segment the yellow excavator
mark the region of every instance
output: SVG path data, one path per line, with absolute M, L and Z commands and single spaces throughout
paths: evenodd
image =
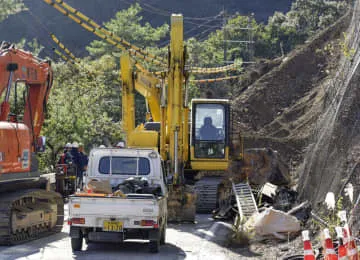
M 231 189 L 230 178 L 234 181 L 248 181 L 252 184 L 261 185 L 268 181 L 278 184 L 284 184 L 289 182 L 289 175 L 285 165 L 281 163 L 276 153 L 270 149 L 243 149 L 243 143 L 240 136 L 236 135 L 232 129 L 230 100 L 224 99 L 194 99 L 190 101 L 187 80 L 190 73 L 198 71 L 217 72 L 232 69 L 237 66 L 229 65 L 224 67 L 207 69 L 201 68 L 187 68 L 186 63 L 186 50 L 183 39 L 183 16 L 179 14 L 172 14 L 171 19 L 170 48 L 167 59 L 158 57 L 132 44 L 108 31 L 85 15 L 61 0 L 43 0 L 48 4 L 89 31 L 113 46 L 124 51 L 120 59 L 122 86 L 122 124 L 126 139 L 127 147 L 138 148 L 150 148 L 157 149 L 161 154 L 168 177 L 169 190 L 168 207 L 170 221 L 194 221 L 196 212 L 210 212 L 214 209 L 228 203 L 231 199 Z M 148 110 L 146 116 L 146 123 L 135 126 L 135 92 L 139 93 L 145 98 Z M 138 58 L 153 63 L 164 70 L 157 72 L 149 72 L 139 63 Z M 51 37 L 62 47 L 54 35 Z
M 123 128 L 126 134 L 127 147 L 141 148 L 142 147 L 158 149 L 162 157 L 166 162 L 167 174 L 171 177 L 168 207 L 169 211 L 169 220 L 182 221 L 194 221 L 196 211 L 205 212 L 211 211 L 225 202 L 230 200 L 230 193 L 227 188 L 230 178 L 238 180 L 249 180 L 254 184 L 262 184 L 271 179 L 278 179 L 275 183 L 284 183 L 288 181 L 288 173 L 285 167 L 279 163 L 276 153 L 269 149 L 254 149 L 244 153 L 242 146 L 241 138 L 234 136 L 231 132 L 231 116 L 230 101 L 226 99 L 194 99 L 189 102 L 187 83 L 188 72 L 185 68 L 186 56 L 183 39 L 183 16 L 174 14 L 171 18 L 171 38 L 169 52 L 169 60 L 166 73 L 162 73 L 160 78 L 140 67 L 131 57 L 128 53 L 121 55 L 122 102 L 123 114 Z M 147 123 L 135 127 L 135 91 L 144 96 L 149 109 L 147 113 Z M 200 181 L 196 182 L 194 176 L 205 176 Z

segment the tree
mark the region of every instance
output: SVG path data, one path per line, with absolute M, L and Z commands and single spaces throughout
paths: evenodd
M 157 47 L 156 43 L 167 35 L 170 27 L 166 24 L 156 28 L 152 27 L 147 21 L 143 26 L 142 23 L 142 16 L 138 16 L 142 9 L 139 4 L 135 4 L 130 6 L 128 9 L 117 12 L 114 18 L 104 24 L 107 30 L 129 42 L 139 47 L 144 48 Z M 87 48 L 90 54 L 98 57 L 105 54 L 112 54 L 117 57 L 120 57 L 120 50 L 104 41 L 100 40 L 94 40 Z
M 0 0 L 0 22 L 7 18 L 9 15 L 14 14 L 21 11 L 25 9 L 25 7 L 22 0 Z
M 292 4 L 291 9 L 287 14 L 288 21 L 295 25 L 298 31 L 304 31 L 307 35 L 311 35 L 320 29 L 323 29 L 328 26 L 332 23 L 343 14 L 346 10 L 347 5 L 346 1 L 338 1 L 316 0 L 297 0 Z
M 345 11 L 347 6 L 346 1 L 305 0 L 298 0 L 293 3 L 289 12 L 285 14 L 276 11 L 269 19 L 267 25 L 262 27 L 258 38 L 255 39 L 255 55 L 259 57 L 272 58 L 282 55 L 282 53 L 288 53 L 298 45 L 303 43 L 311 36 L 335 22 Z
M 88 59 L 84 59 L 79 67 L 68 63 L 59 63 L 54 65 L 55 82 L 51 92 L 48 104 L 48 114 L 44 124 L 42 134 L 47 136 L 47 144 L 50 149 L 45 156 L 41 156 L 45 165 L 54 165 L 56 162 L 56 156 L 66 143 L 76 141 L 84 143 L 85 148 L 88 150 L 95 146 L 102 144 L 110 145 L 116 143 L 121 137 L 121 127 L 120 88 L 120 83 L 118 77 L 118 69 L 114 58 L 108 55 L 104 55 L 100 59 L 92 61 Z

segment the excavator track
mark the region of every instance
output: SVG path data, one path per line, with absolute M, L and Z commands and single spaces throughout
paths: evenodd
M 57 193 L 39 189 L 33 189 L 17 192 L 13 192 L 0 199 L 0 245 L 14 245 L 26 242 L 53 234 L 61 231 L 64 220 L 64 206 L 62 197 Z
M 222 177 L 216 177 L 211 176 L 207 177 L 204 177 L 195 183 L 195 189 L 197 197 L 196 206 L 196 211 L 199 213 L 210 213 L 218 207 L 218 189 L 223 179 Z

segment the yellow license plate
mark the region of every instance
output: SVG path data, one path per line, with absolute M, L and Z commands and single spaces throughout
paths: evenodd
M 119 221 L 104 221 L 103 224 L 103 230 L 106 231 L 114 232 L 118 232 L 122 231 L 123 227 L 123 223 Z

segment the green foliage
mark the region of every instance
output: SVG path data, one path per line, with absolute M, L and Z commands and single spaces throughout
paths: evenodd
M 315 0 L 298 0 L 293 3 L 290 11 L 287 15 L 289 22 L 295 25 L 298 31 L 302 31 L 309 35 L 313 34 L 319 29 L 323 29 L 330 25 L 345 12 L 347 4 L 346 1 L 337 1 Z
M 47 155 L 42 158 L 47 161 L 47 165 L 52 165 L 56 163 L 56 156 L 62 149 L 65 143 L 75 141 L 82 142 L 87 150 L 94 146 L 102 144 L 110 145 L 116 143 L 121 137 L 121 129 L 120 118 L 121 114 L 120 97 L 120 83 L 118 79 L 118 69 L 114 58 L 108 55 L 104 55 L 99 59 L 92 61 L 84 58 L 81 67 L 70 64 L 65 64 L 61 63 L 54 66 L 55 82 L 48 103 L 48 115 L 43 128 L 43 135 L 47 136 L 47 143 L 50 148 Z
M 206 40 L 201 41 L 191 38 L 187 41 L 189 56 L 189 63 L 199 66 L 217 66 L 224 63 L 224 40 L 227 40 L 226 44 L 228 60 L 233 60 L 240 57 L 246 61 L 251 59 L 251 51 L 246 44 L 237 42 L 254 39 L 254 58 L 273 58 L 287 53 L 303 42 L 319 30 L 325 28 L 334 22 L 346 11 L 346 1 L 303 0 L 297 0 L 292 5 L 291 10 L 287 13 L 276 12 L 269 19 L 266 25 L 257 23 L 256 20 L 247 16 L 237 15 L 233 18 L 229 19 L 225 27 L 210 34 Z M 248 28 L 248 30 L 240 29 L 242 28 Z
M 304 43 L 306 39 L 307 39 L 318 31 L 325 28 L 335 22 L 346 10 L 346 1 L 335 1 L 313 0 L 297 0 L 292 5 L 291 9 L 286 15 L 276 11 L 273 16 L 269 18 L 268 24 L 264 26 L 259 38 L 255 42 L 255 56 L 259 57 L 272 58 L 281 55 L 282 51 L 286 54 L 296 47 L 296 45 Z
M 343 39 L 340 43 L 341 51 L 342 49 L 343 54 L 347 59 L 352 60 L 355 54 L 355 49 L 349 47 L 347 34 L 344 31 L 343 35 Z
M 41 45 L 37 39 L 32 39 L 32 41 L 27 40 L 27 39 L 24 38 L 19 41 L 21 42 L 16 43 L 16 47 L 26 50 L 31 52 L 34 56 L 39 57 L 39 55 L 44 48 L 45 47 Z
M 22 0 L 0 0 L 0 22 L 7 18 L 9 15 L 14 14 L 21 11 L 25 9 L 25 7 Z
M 157 42 L 166 36 L 169 30 L 169 26 L 166 24 L 156 28 L 152 27 L 149 23 L 142 24 L 142 17 L 138 15 L 141 11 L 140 5 L 136 3 L 128 8 L 128 9 L 117 12 L 114 18 L 104 24 L 105 28 L 114 34 L 135 45 L 142 48 L 147 48 L 151 47 L 155 48 Z M 94 40 L 87 49 L 91 55 L 98 57 L 105 54 L 112 54 L 117 57 L 120 57 L 121 51 L 113 46 L 101 40 Z
M 210 33 L 207 39 L 203 41 L 199 41 L 195 38 L 191 38 L 187 40 L 186 44 L 188 52 L 188 63 L 197 66 L 211 67 L 216 66 L 221 66 L 224 62 L 224 40 L 226 40 L 227 56 L 227 60 L 232 61 L 239 58 L 247 60 L 249 59 L 249 51 L 243 43 L 237 43 L 231 41 L 248 40 L 252 31 L 250 30 L 242 30 L 241 28 L 249 27 L 256 30 L 259 25 L 256 23 L 255 19 L 251 19 L 249 25 L 249 17 L 237 15 L 235 18 L 229 20 L 224 30 L 217 30 L 214 32 Z
M 76 141 L 84 143 L 87 150 L 96 145 L 103 144 L 113 144 L 118 141 L 121 136 L 121 84 L 119 80 L 119 58 L 121 54 L 120 50 L 102 40 L 95 40 L 87 48 L 92 57 L 81 59 L 81 66 L 60 63 L 54 65 L 55 82 L 50 97 L 48 107 L 48 116 L 43 128 L 43 134 L 48 137 L 47 141 L 50 148 L 41 158 L 44 167 L 55 163 L 57 154 L 65 143 Z M 239 63 L 239 70 L 216 75 L 221 77 L 239 74 L 243 69 L 241 63 L 250 59 L 273 58 L 289 52 L 297 45 L 302 43 L 318 30 L 330 25 L 345 11 L 345 1 L 305 0 L 296 0 L 287 14 L 275 12 L 266 25 L 257 22 L 254 18 L 237 14 L 228 20 L 224 28 L 210 33 L 204 41 L 192 37 L 186 41 L 187 53 L 187 64 L 191 66 L 209 67 L 220 66 L 224 65 L 224 40 L 226 40 L 227 59 Z M 167 47 L 158 48 L 157 43 L 168 35 L 169 28 L 167 24 L 154 28 L 148 23 L 144 23 L 140 15 L 141 7 L 137 4 L 133 4 L 130 8 L 117 12 L 114 18 L 104 24 L 105 28 L 121 38 L 158 56 L 167 57 Z M 202 89 L 193 83 L 188 81 L 189 99 L 203 95 L 205 91 L 211 91 L 214 97 L 229 97 L 233 91 L 236 84 L 229 82 L 212 83 L 207 85 Z M 0 1 L 0 20 L 23 7 L 20 0 Z M 140 95 L 136 95 L 136 123 L 142 122 L 145 117 L 145 101 Z M 22 45 L 37 54 L 43 49 L 36 40 L 27 43 L 24 39 Z M 342 46 L 345 57 L 354 55 L 346 43 L 346 36 Z M 255 43 L 252 49 L 244 43 L 234 42 L 252 39 Z M 141 62 L 146 68 L 152 70 L 156 69 L 153 65 Z M 208 74 L 199 78 L 209 78 Z M 329 45 L 328 52 L 333 52 Z M 196 78 L 190 75 L 190 80 Z M 240 28 L 249 28 L 246 31 Z
M 333 236 L 337 236 L 336 235 L 335 227 L 340 225 L 340 219 L 338 215 L 338 212 L 344 210 L 343 199 L 341 195 L 336 202 L 335 209 L 331 210 L 326 209 L 328 210 L 323 209 L 323 211 L 319 213 L 320 218 L 324 220 L 327 224 L 327 228 L 329 228 L 330 232 Z M 312 223 L 319 229 L 323 229 L 323 225 L 314 219 L 312 219 Z

